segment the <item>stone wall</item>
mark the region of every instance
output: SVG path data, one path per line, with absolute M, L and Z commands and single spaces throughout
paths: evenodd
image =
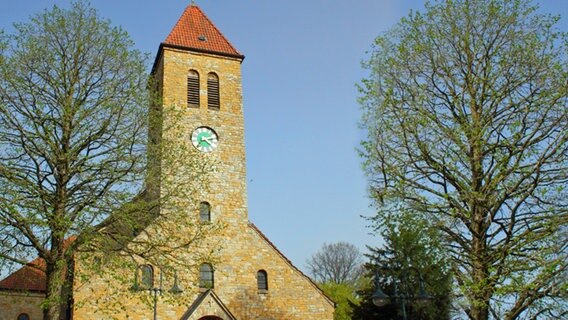
M 297 269 L 253 226 L 249 225 L 240 236 L 222 242 L 222 248 L 214 264 L 214 280 L 213 290 L 225 306 L 237 319 L 244 320 L 250 319 L 299 320 L 318 320 L 333 319 L 333 303 L 305 276 Z M 80 286 L 75 295 L 77 306 L 74 313 L 74 319 L 108 319 L 111 315 L 118 319 L 151 319 L 153 314 L 153 297 L 151 292 L 147 291 L 132 292 L 129 288 L 131 282 L 127 281 L 119 285 L 118 277 L 107 277 L 106 279 L 92 278 Z M 193 262 L 191 268 L 177 270 L 179 286 L 184 291 L 179 294 L 167 293 L 173 284 L 172 274 L 164 274 L 162 285 L 163 295 L 158 295 L 157 310 L 158 318 L 171 319 L 180 319 L 203 291 L 198 286 L 199 267 Z M 203 316 L 219 314 L 217 304 L 202 305 L 190 319 L 198 319 Z M 268 290 L 258 290 L 256 277 L 259 270 L 265 270 L 268 276 Z M 133 270 L 123 270 L 119 272 L 126 278 L 133 279 Z M 118 268 L 108 268 L 116 272 Z M 160 278 L 157 272 L 156 281 Z
M 17 320 L 18 315 L 24 313 L 28 315 L 31 320 L 38 320 L 43 318 L 43 314 L 40 305 L 45 298 L 44 294 L 32 293 L 23 293 L 12 291 L 0 291 L 0 320 Z
M 173 284 L 172 272 L 164 272 L 161 283 L 164 293 L 158 297 L 157 308 L 158 318 L 179 319 L 189 311 L 203 291 L 199 286 L 199 265 L 206 262 L 213 266 L 215 279 L 213 290 L 224 306 L 239 320 L 255 319 L 294 320 L 333 320 L 333 303 L 304 275 L 296 268 L 253 226 L 248 221 L 246 189 L 244 130 L 240 63 L 239 59 L 196 53 L 164 47 L 157 65 L 158 83 L 162 84 L 163 108 L 181 110 L 181 125 L 175 130 L 161 133 L 184 146 L 191 146 L 191 133 L 196 127 L 205 126 L 213 128 L 220 138 L 218 148 L 210 153 L 196 155 L 197 159 L 212 165 L 213 170 L 207 174 L 208 187 L 199 188 L 186 199 L 187 204 L 163 213 L 176 218 L 183 217 L 188 222 L 171 230 L 187 234 L 195 234 L 199 229 L 198 202 L 205 201 L 211 204 L 212 225 L 223 225 L 221 229 L 177 253 L 178 262 L 175 267 L 182 293 L 174 294 L 166 292 Z M 76 280 L 74 319 L 106 319 L 111 316 L 118 319 L 150 319 L 153 315 L 153 300 L 150 292 L 128 290 L 135 271 L 110 263 L 102 267 L 109 273 L 84 277 L 84 281 Z M 211 71 L 219 77 L 221 110 L 208 110 L 207 105 L 207 75 Z M 200 108 L 187 107 L 187 75 L 191 69 L 200 74 Z M 208 315 L 220 315 L 218 306 L 209 301 L 195 309 L 190 319 L 196 319 Z M 176 190 L 163 182 L 176 177 L 176 169 L 162 163 L 162 178 L 161 193 L 166 194 Z M 268 291 L 259 291 L 257 287 L 257 273 L 261 269 L 268 274 Z M 174 237 L 157 231 L 145 234 L 151 239 Z M 168 127 L 173 120 L 165 118 L 163 127 Z M 160 278 L 160 269 L 156 267 L 156 279 Z

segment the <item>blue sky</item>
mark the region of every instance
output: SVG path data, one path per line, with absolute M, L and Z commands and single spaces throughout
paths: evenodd
M 360 215 L 372 215 L 366 189 L 367 185 L 356 149 L 364 134 L 356 127 L 361 112 L 356 101 L 358 93 L 355 85 L 366 75 L 360 64 L 375 37 L 391 27 L 411 10 L 422 10 L 425 1 L 419 0 L 199 0 L 195 1 L 236 48 L 247 57 L 242 63 L 247 160 L 249 217 L 296 266 L 304 268 L 306 260 L 326 242 L 348 241 L 364 250 L 365 245 L 378 246 L 381 240 L 371 235 Z M 100 15 L 123 27 L 130 35 L 140 50 L 150 53 L 152 60 L 160 44 L 168 34 L 190 1 L 170 0 L 92 0 L 91 5 L 99 10 Z M 29 16 L 55 4 L 66 7 L 71 1 L 39 0 L 0 0 L 0 29 L 11 32 L 13 22 L 27 21 Z M 560 27 L 568 31 L 568 0 L 542 0 L 541 12 L 564 15 Z

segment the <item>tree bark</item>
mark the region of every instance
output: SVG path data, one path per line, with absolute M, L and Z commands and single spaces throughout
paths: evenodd
M 489 320 L 489 308 L 491 295 L 489 290 L 490 286 L 487 285 L 489 278 L 489 273 L 486 259 L 483 258 L 486 257 L 487 246 L 484 240 L 483 234 L 479 234 L 473 237 L 472 243 L 473 257 L 472 256 L 473 264 L 472 276 L 473 284 L 473 292 L 471 298 L 471 308 L 469 312 L 469 317 L 474 320 Z M 479 229 L 479 225 L 474 228 Z M 476 234 L 478 230 L 473 230 Z
M 51 261 L 47 263 L 46 270 L 46 276 L 47 280 L 46 287 L 48 300 L 46 300 L 43 315 L 43 320 L 56 320 L 65 319 L 65 313 L 67 297 L 68 297 L 67 287 L 64 282 L 66 278 L 66 263 L 63 263 L 64 259 L 50 259 Z M 54 248 L 57 255 L 62 253 L 62 243 L 60 248 Z

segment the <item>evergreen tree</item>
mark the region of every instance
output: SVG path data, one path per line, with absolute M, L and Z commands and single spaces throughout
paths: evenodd
M 371 219 L 374 230 L 380 234 L 384 240 L 384 246 L 377 248 L 368 247 L 370 253 L 366 256 L 370 259 L 366 265 L 368 284 L 360 292 L 362 299 L 359 307 L 354 306 L 355 310 L 353 319 L 367 320 L 374 319 L 403 319 L 402 306 L 403 298 L 408 319 L 449 319 L 451 303 L 451 279 L 447 257 L 444 253 L 440 233 L 412 211 L 401 208 L 393 208 L 389 210 L 384 210 Z M 377 283 L 383 292 L 391 297 L 391 302 L 384 306 L 378 307 L 374 305 L 371 298 L 376 289 Z M 419 300 L 421 281 L 429 300 Z

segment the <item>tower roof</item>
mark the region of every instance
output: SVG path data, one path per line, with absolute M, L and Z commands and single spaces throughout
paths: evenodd
M 245 58 L 223 35 L 217 28 L 201 10 L 197 5 L 190 4 L 185 10 L 168 36 L 162 45 L 167 46 L 179 47 L 196 51 L 216 54 L 240 58 Z

